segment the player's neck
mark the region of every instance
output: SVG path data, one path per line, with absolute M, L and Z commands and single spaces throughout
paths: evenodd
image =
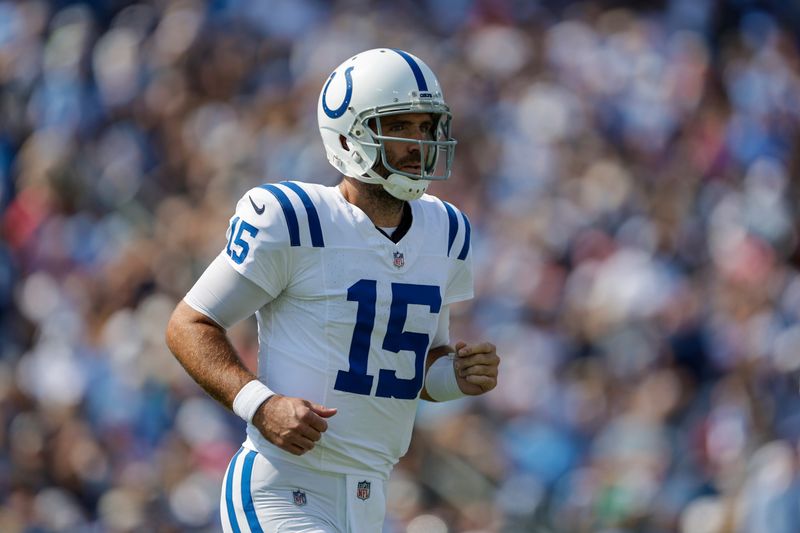
M 402 219 L 404 202 L 392 196 L 384 190 L 381 185 L 364 183 L 354 179 L 345 178 L 339 186 L 342 193 L 346 200 L 360 209 L 368 216 L 375 226 L 382 227 L 395 227 L 399 225 Z

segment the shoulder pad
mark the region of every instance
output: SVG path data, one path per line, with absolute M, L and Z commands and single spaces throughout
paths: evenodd
M 266 191 L 269 195 L 260 194 L 259 196 L 271 196 L 281 209 L 288 231 L 290 246 L 301 246 L 309 244 L 313 247 L 324 247 L 324 238 L 319 216 L 313 201 L 304 188 L 296 182 L 290 181 L 286 181 L 276 184 L 265 184 L 252 191 Z M 254 203 L 253 207 L 258 213 L 258 208 Z M 264 208 L 260 207 L 262 214 Z
M 446 201 L 441 200 L 447 214 L 448 222 L 448 242 L 447 255 L 450 256 L 457 253 L 456 258 L 459 260 L 465 260 L 468 254 L 470 249 L 471 227 L 467 216 L 462 212 Z

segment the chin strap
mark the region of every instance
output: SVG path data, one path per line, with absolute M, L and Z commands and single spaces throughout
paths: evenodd
M 419 199 L 426 192 L 431 180 L 415 179 L 396 173 L 392 173 L 387 178 L 380 175 L 371 168 L 366 170 L 366 174 L 351 176 L 365 183 L 380 184 L 391 195 L 401 200 L 408 201 Z M 357 165 L 365 162 L 357 150 L 353 150 L 350 156 Z M 350 175 L 346 172 L 343 173 Z
M 408 201 L 419 199 L 426 191 L 431 180 L 413 179 L 399 174 L 393 173 L 385 178 L 376 173 L 373 169 L 369 169 L 366 176 L 360 176 L 356 178 L 369 183 L 380 183 L 386 191 L 393 196 L 401 200 Z

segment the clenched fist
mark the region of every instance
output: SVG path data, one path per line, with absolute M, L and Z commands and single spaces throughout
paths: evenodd
M 289 397 L 276 394 L 269 398 L 261 405 L 253 418 L 253 424 L 269 442 L 286 451 L 295 455 L 303 455 L 314 447 L 328 427 L 326 419 L 334 416 L 338 411 L 334 408 L 328 408 L 300 398 Z
M 479 395 L 494 389 L 497 384 L 498 370 L 500 359 L 496 352 L 496 347 L 492 343 L 486 342 L 468 346 L 465 342 L 459 342 L 455 345 L 456 353 L 453 363 L 458 385 L 463 393 L 469 395 Z

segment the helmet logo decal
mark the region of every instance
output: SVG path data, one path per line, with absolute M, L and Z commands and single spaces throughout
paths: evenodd
M 337 72 L 333 72 L 330 77 L 324 88 L 322 96 L 322 107 L 327 116 L 331 118 L 337 118 L 342 116 L 345 112 L 351 100 L 353 88 L 352 82 L 351 71 L 355 68 L 351 66 L 345 70 L 344 74 L 346 82 L 346 90 L 343 102 L 341 104 L 338 108 L 331 110 L 326 103 L 326 94 L 329 86 Z
M 428 92 L 427 83 L 420 67 L 413 57 L 407 53 L 401 50 L 397 49 L 392 49 L 397 53 L 404 58 L 411 68 L 413 72 L 420 92 Z

